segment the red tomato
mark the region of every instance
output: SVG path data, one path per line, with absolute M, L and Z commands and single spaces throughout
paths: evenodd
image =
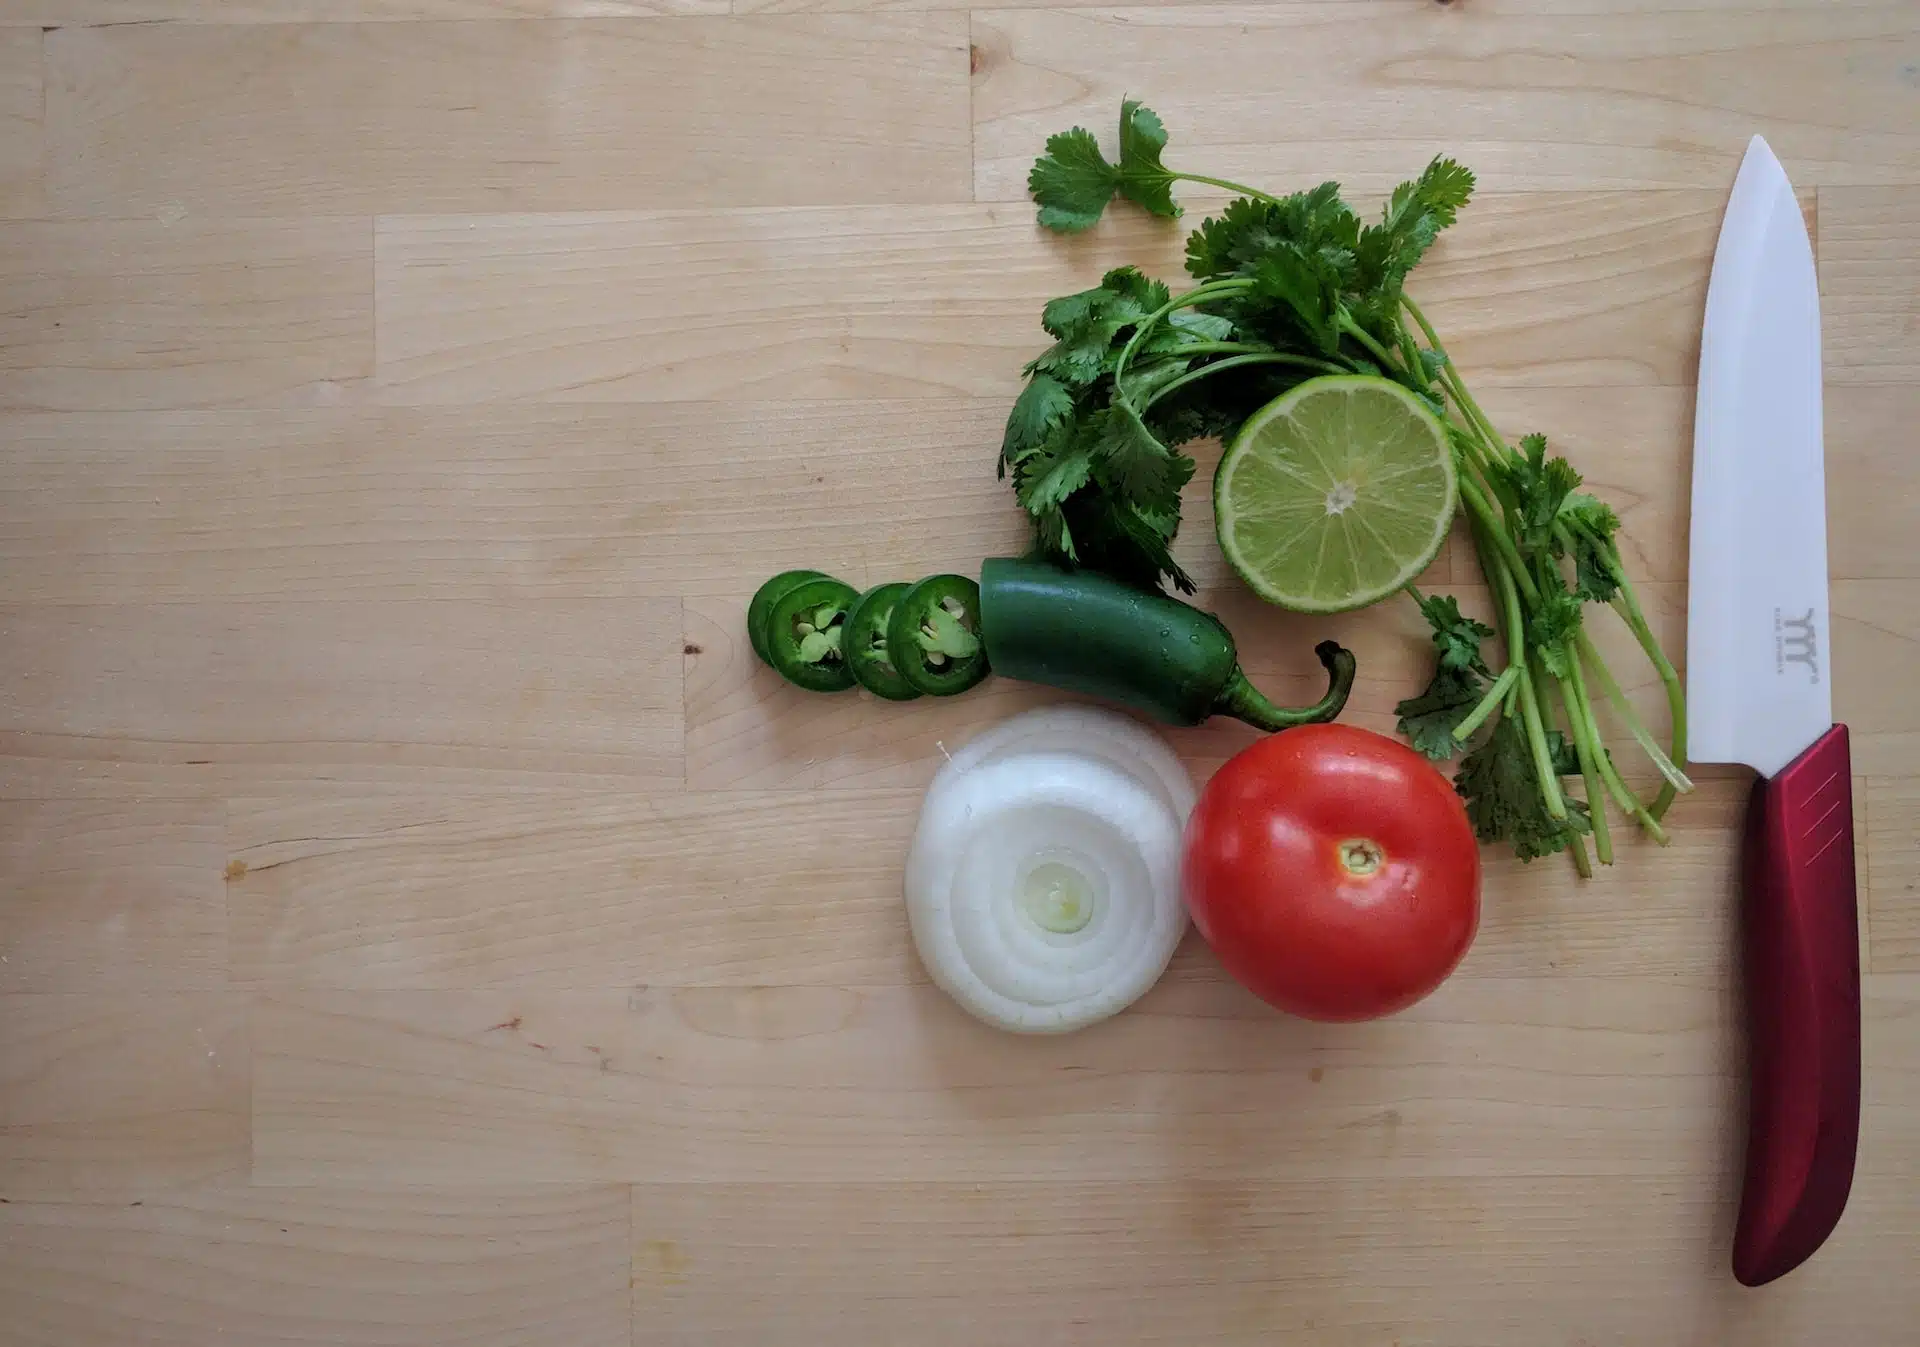
M 1262 740 L 1230 760 L 1204 789 L 1188 824 L 1184 864 L 1185 900 L 1196 925 L 1233 977 L 1281 1010 L 1319 1020 L 1357 1020 L 1395 1013 L 1427 995 L 1455 968 L 1472 941 L 1479 920 L 1479 853 L 1462 802 L 1446 779 L 1415 751 L 1380 734 L 1341 724 L 1313 724 L 1283 731 Z

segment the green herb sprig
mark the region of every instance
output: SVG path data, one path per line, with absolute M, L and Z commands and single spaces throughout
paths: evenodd
M 1173 183 L 1196 182 L 1239 194 L 1188 237 L 1185 264 L 1196 284 L 1180 293 L 1130 267 L 1110 271 L 1096 288 L 1049 302 L 1041 324 L 1055 343 L 1027 366 L 1027 383 L 1007 420 L 1000 465 L 1033 523 L 1036 550 L 1068 566 L 1090 566 L 1146 587 L 1195 587 L 1170 554 L 1194 461 L 1180 446 L 1201 436 L 1229 436 L 1251 412 L 1292 386 L 1321 374 L 1371 373 L 1395 380 L 1430 403 L 1446 420 L 1470 532 L 1496 608 L 1496 628 L 1462 616 L 1455 599 L 1409 592 L 1431 628 L 1438 658 L 1432 682 L 1397 708 L 1402 733 L 1427 757 L 1442 761 L 1464 753 L 1455 782 L 1482 841 L 1508 841 L 1523 860 L 1567 850 L 1582 873 L 1613 859 L 1607 800 L 1660 843 L 1669 840 L 1660 820 L 1677 793 L 1692 789 L 1683 771 L 1687 715 L 1680 681 L 1650 628 L 1614 541 L 1620 521 L 1539 434 L 1509 445 L 1473 397 L 1432 324 L 1404 288 L 1408 276 L 1473 195 L 1473 174 L 1444 156 L 1391 193 L 1377 222 L 1362 222 L 1333 182 L 1286 196 L 1164 166 L 1167 131 L 1153 111 L 1130 99 L 1121 106 L 1118 161 L 1108 161 L 1093 134 L 1079 127 L 1052 137 L 1028 178 L 1041 224 L 1060 233 L 1092 229 L 1117 195 L 1162 218 L 1180 216 Z M 1585 629 L 1592 605 L 1610 606 L 1630 629 L 1666 688 L 1674 732 L 1664 749 L 1639 720 Z M 1664 781 L 1655 799 L 1644 801 L 1625 782 L 1604 744 L 1595 705 L 1606 699 Z M 1506 648 L 1506 666 L 1495 674 L 1481 650 L 1497 634 Z

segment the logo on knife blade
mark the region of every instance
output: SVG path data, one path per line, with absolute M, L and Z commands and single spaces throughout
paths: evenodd
M 1787 664 L 1801 664 L 1807 668 L 1810 684 L 1816 685 L 1821 681 L 1814 627 L 1815 612 L 1810 608 L 1804 617 L 1788 617 L 1779 609 L 1774 609 L 1774 624 L 1777 673 L 1784 674 Z

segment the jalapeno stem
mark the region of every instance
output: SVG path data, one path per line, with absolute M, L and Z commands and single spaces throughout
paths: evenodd
M 1317 702 L 1307 707 L 1291 708 L 1277 706 L 1249 682 L 1237 664 L 1214 704 L 1215 713 L 1231 716 L 1265 731 L 1274 732 L 1299 725 L 1333 720 L 1341 712 L 1350 694 L 1355 675 L 1356 663 L 1353 653 L 1329 639 L 1316 646 L 1315 653 L 1328 672 L 1329 684 L 1325 695 Z

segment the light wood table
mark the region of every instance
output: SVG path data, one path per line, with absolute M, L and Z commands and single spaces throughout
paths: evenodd
M 965 10 L 906 0 L 0 0 L 0 1344 L 174 1344 L 1363 1345 L 1367 1347 L 1894 1347 L 1920 1322 L 1920 9 L 1914 0 L 1285 0 L 1235 6 Z M 1000 683 L 939 706 L 808 698 L 757 670 L 741 636 L 743 602 L 766 574 L 806 563 L 863 584 L 973 566 L 1022 537 L 992 458 L 1044 302 L 1124 260 L 1177 273 L 1181 231 L 1128 215 L 1073 243 L 1037 231 L 1023 177 L 1046 134 L 1079 121 L 1107 133 L 1123 93 L 1164 113 L 1176 165 L 1287 188 L 1339 176 L 1366 203 L 1444 149 L 1480 171 L 1483 191 L 1414 285 L 1502 426 L 1547 431 L 1624 515 L 1626 551 L 1676 654 L 1683 650 L 1687 457 L 1699 318 L 1721 208 L 1748 135 L 1769 135 L 1814 218 L 1825 294 L 1836 702 L 1855 733 L 1865 948 L 1866 1097 L 1858 1179 L 1847 1219 L 1812 1264 L 1757 1293 L 1726 1271 L 1743 1117 L 1731 869 L 1743 778 L 1707 770 L 1666 851 L 1636 844 L 1599 880 L 1492 858 L 1478 945 L 1443 991 L 1394 1021 L 1337 1029 L 1281 1019 L 1227 982 L 1197 942 L 1133 1012 L 1065 1040 L 1015 1040 L 972 1023 L 927 984 L 905 936 L 899 872 L 920 789 L 946 746 L 1045 694 Z M 1404 602 L 1330 622 L 1266 611 L 1227 582 L 1197 489 L 1182 549 L 1266 687 L 1307 694 L 1315 639 L 1335 634 L 1363 661 L 1352 720 L 1380 728 L 1424 675 L 1423 631 Z M 1249 740 L 1214 727 L 1177 740 L 1201 774 Z M 1451 548 L 1426 581 L 1482 603 L 1472 562 Z

